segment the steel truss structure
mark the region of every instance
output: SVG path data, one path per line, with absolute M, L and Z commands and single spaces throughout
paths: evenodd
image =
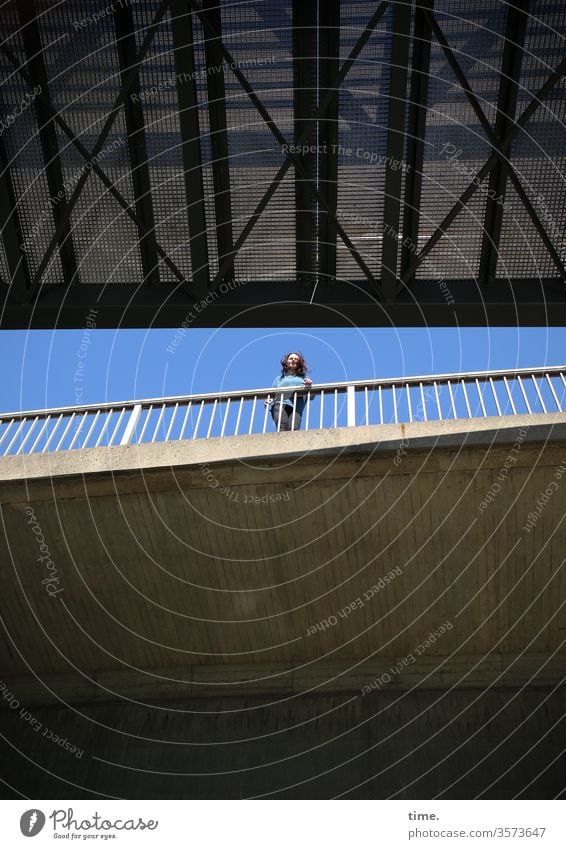
M 381 2 L 326 0 L 116 0 L 108 6 L 80 0 L 15 0 L 3 6 L 0 21 L 0 191 L 2 327 L 76 327 L 96 310 L 97 326 L 278 326 L 566 324 L 566 212 L 563 175 L 566 149 L 566 7 L 561 0 L 393 0 Z

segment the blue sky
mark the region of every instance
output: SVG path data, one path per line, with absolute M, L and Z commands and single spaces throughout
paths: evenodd
M 566 334 L 563 328 L 490 328 L 364 328 L 188 329 L 173 352 L 168 351 L 176 329 L 112 330 L 1 331 L 0 336 L 0 356 L 5 369 L 0 391 L 1 412 L 144 398 L 271 386 L 279 370 L 279 359 L 285 352 L 298 349 L 306 356 L 314 383 L 373 378 L 521 367 L 566 364 Z

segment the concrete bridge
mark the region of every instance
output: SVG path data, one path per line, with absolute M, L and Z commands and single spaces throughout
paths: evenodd
M 565 669 L 564 488 L 566 484 L 566 413 L 548 412 L 318 428 L 292 433 L 260 433 L 16 454 L 0 459 L 0 499 L 3 524 L 1 586 L 3 633 L 0 714 L 6 770 L 27 769 L 29 797 L 74 798 L 93 796 L 199 798 L 244 796 L 389 798 L 553 797 L 561 792 Z

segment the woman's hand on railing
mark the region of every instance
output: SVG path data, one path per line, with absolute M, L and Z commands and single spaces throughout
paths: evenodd
M 304 385 L 309 386 L 313 385 L 312 384 L 312 380 L 309 378 L 305 378 L 303 381 Z

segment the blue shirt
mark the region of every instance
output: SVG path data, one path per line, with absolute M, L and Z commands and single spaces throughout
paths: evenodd
M 306 388 L 303 382 L 304 378 L 297 375 L 289 375 L 278 376 L 272 385 L 277 388 L 298 387 Z M 294 396 L 292 392 L 283 394 L 283 404 L 293 407 L 299 415 L 302 415 L 306 401 L 306 393 L 297 393 L 296 400 L 296 408 L 293 400 Z M 279 398 L 273 402 L 273 405 L 281 403 Z

